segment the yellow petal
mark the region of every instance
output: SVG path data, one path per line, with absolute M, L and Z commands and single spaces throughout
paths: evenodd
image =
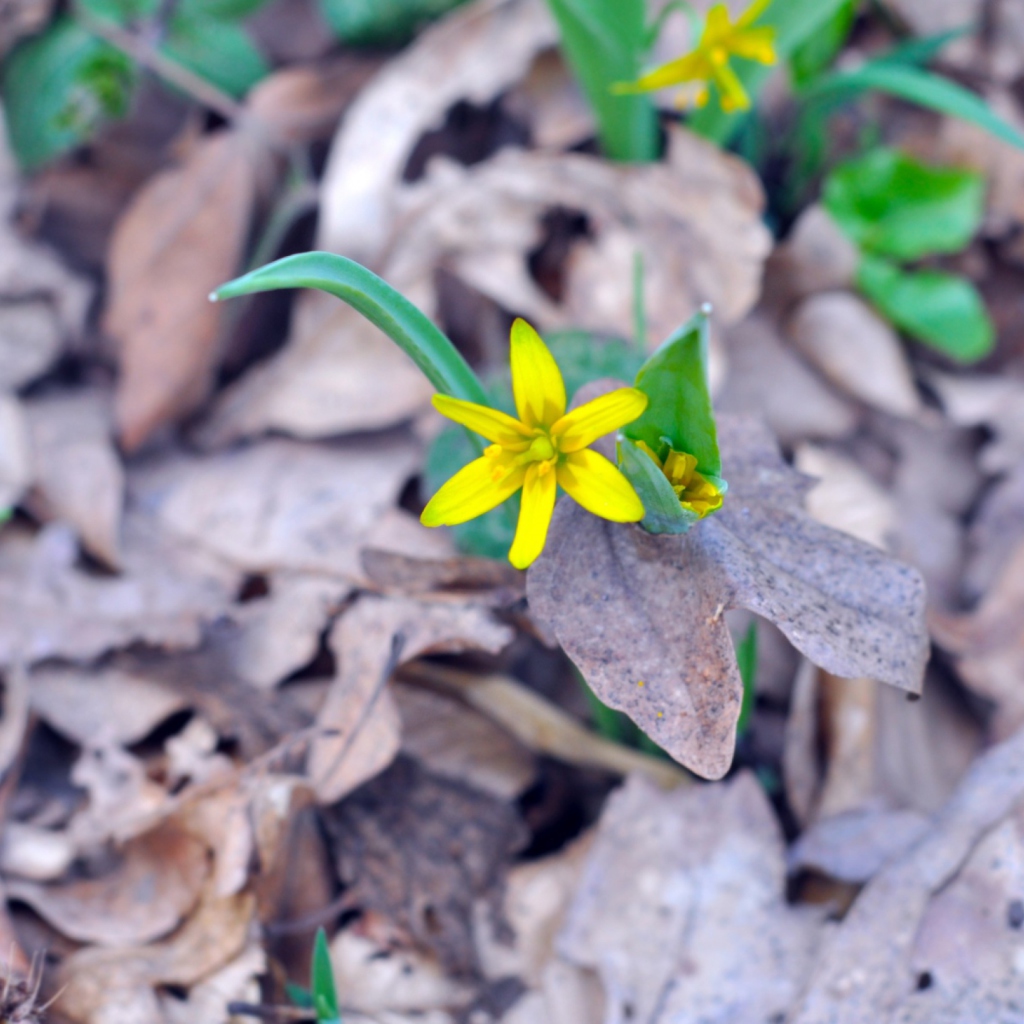
M 597 398 L 568 413 L 555 423 L 551 429 L 552 437 L 556 439 L 560 453 L 572 453 L 588 446 L 600 437 L 636 420 L 646 409 L 649 400 L 644 393 L 634 388 L 621 388 Z
M 503 412 L 485 406 L 435 393 L 432 400 L 434 406 L 441 414 L 457 423 L 467 427 L 491 441 L 506 446 L 522 445 L 524 451 L 528 445 L 531 432 L 521 423 Z
M 549 426 L 565 414 L 566 396 L 562 376 L 550 352 L 536 331 L 522 319 L 517 319 L 511 329 L 511 372 L 516 405 L 520 419 L 528 427 Z
M 736 33 L 730 43 L 728 48 L 735 56 L 756 61 L 768 65 L 776 63 L 777 57 L 774 44 L 775 30 L 769 27 L 751 29 Z
M 634 83 L 635 91 L 642 92 L 653 91 L 672 86 L 703 80 L 709 72 L 705 57 L 698 52 L 693 52 L 662 65 L 643 76 Z
M 509 560 L 516 568 L 525 569 L 538 557 L 543 549 L 554 507 L 556 492 L 556 473 L 548 471 L 542 473 L 543 463 L 531 463 L 526 471 L 523 489 L 521 509 L 514 541 L 509 553 Z
M 558 482 L 571 497 L 593 514 L 615 522 L 636 522 L 644 517 L 644 507 L 630 483 L 614 465 L 598 453 L 590 449 L 584 449 L 568 456 L 557 472 Z
M 524 467 L 510 467 L 510 458 L 484 456 L 472 462 L 447 481 L 430 500 L 421 515 L 421 522 L 427 526 L 456 525 L 486 513 L 507 499 L 522 485 L 525 473 Z
M 773 0 L 755 0 L 745 12 L 740 17 L 736 23 L 736 28 L 744 28 L 754 23 L 766 9 Z
M 702 37 L 700 43 L 701 47 L 713 44 L 731 31 L 732 25 L 727 5 L 722 2 L 712 7 L 708 12 Z
M 723 111 L 730 112 L 748 109 L 751 104 L 747 92 L 731 66 L 727 63 L 715 68 L 714 80 L 720 92 L 720 100 Z

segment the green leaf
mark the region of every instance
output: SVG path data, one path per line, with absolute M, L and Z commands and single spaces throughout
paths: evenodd
M 320 10 L 326 22 L 339 39 L 353 46 L 385 46 L 402 44 L 410 39 L 421 26 L 445 14 L 466 0 L 320 0 Z
M 190 17 L 182 10 L 172 21 L 169 36 L 163 50 L 166 54 L 225 92 L 237 98 L 242 96 L 256 83 L 269 73 L 269 66 L 245 30 L 235 22 L 208 18 Z
M 649 404 L 642 416 L 624 429 L 625 435 L 634 440 L 642 440 L 662 458 L 666 451 L 666 440 L 672 449 L 693 455 L 697 460 L 697 469 L 703 475 L 718 478 L 721 472 L 721 462 L 717 440 L 717 432 L 707 380 L 708 312 L 701 311 L 674 333 L 643 365 L 636 377 L 635 386 L 647 395 Z
M 885 58 L 870 63 L 855 71 L 832 74 L 802 94 L 804 99 L 817 99 L 832 93 L 845 93 L 853 95 L 869 90 L 877 90 L 920 105 L 932 110 L 973 123 L 1013 146 L 1024 149 L 1024 136 L 995 113 L 982 98 L 946 78 L 918 68 L 901 65 Z
M 699 516 L 690 510 L 683 508 L 668 479 L 648 454 L 638 447 L 634 441 L 624 437 L 618 443 L 619 467 L 635 489 L 644 507 L 645 514 L 641 526 L 651 534 L 681 534 L 686 532 L 699 520 Z
M 984 214 L 985 178 L 976 172 L 950 168 L 931 168 L 894 149 L 880 148 L 841 165 L 830 174 L 825 184 L 823 199 L 826 208 L 845 233 L 865 251 L 899 260 L 912 260 L 936 253 L 954 253 L 962 250 L 974 237 Z
M 227 21 L 239 21 L 253 14 L 266 4 L 267 0 L 181 0 L 178 10 L 181 16 L 194 20 L 217 19 Z
M 795 48 L 790 58 L 790 66 L 794 81 L 799 85 L 804 85 L 812 81 L 828 68 L 841 51 L 853 25 L 859 0 L 845 0 L 819 30 Z
M 315 940 L 311 976 L 311 992 L 318 1021 L 323 1023 L 340 1021 L 340 1013 L 329 949 L 324 929 L 321 927 L 317 932 Z
M 756 696 L 756 679 L 758 664 L 758 631 L 756 618 L 750 624 L 743 638 L 736 646 L 736 653 L 738 668 L 743 684 L 743 699 L 737 725 L 737 735 L 743 735 L 748 727 Z
M 287 997 L 293 1004 L 301 1009 L 310 1010 L 314 1010 L 314 1001 L 311 991 L 303 987 L 290 982 L 285 982 L 285 993 Z
M 887 318 L 910 335 L 929 344 L 959 362 L 970 363 L 987 356 L 995 346 L 995 331 L 981 296 L 969 281 L 959 276 L 932 270 L 908 272 L 883 259 L 865 256 L 858 270 L 857 285 Z
M 549 6 L 559 26 L 563 51 L 590 104 L 598 123 L 600 138 L 605 155 L 616 161 L 651 162 L 658 156 L 658 127 L 656 110 L 648 95 L 617 95 L 611 89 L 618 83 L 634 81 L 641 72 L 648 41 L 644 0 L 548 0 Z
M 128 110 L 136 74 L 131 61 L 118 51 L 89 33 L 70 17 L 60 17 L 45 31 L 20 45 L 6 62 L 0 84 L 10 142 L 21 165 L 28 169 L 36 167 L 87 140 L 106 120 L 123 116 Z
M 775 0 L 756 23 L 760 26 L 772 26 L 776 29 L 775 46 L 779 61 L 785 61 L 805 42 L 822 31 L 847 0 Z M 717 90 L 712 87 L 712 100 L 702 109 L 695 112 L 688 120 L 688 127 L 722 146 L 728 142 L 748 115 L 744 112 L 725 113 L 717 99 Z M 732 65 L 747 92 L 752 98 L 757 96 L 774 69 L 751 61 L 733 60 Z
M 488 397 L 480 381 L 450 340 L 412 303 L 370 270 L 347 258 L 330 253 L 312 252 L 284 258 L 249 273 L 216 289 L 212 298 L 223 299 L 284 288 L 318 288 L 346 302 L 379 328 L 407 353 L 439 392 L 465 400 L 487 405 Z
M 121 25 L 153 17 L 159 10 L 160 0 L 75 0 L 74 7 L 94 17 Z

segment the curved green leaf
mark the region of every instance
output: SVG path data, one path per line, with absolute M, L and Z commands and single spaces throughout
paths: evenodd
M 488 397 L 476 375 L 448 338 L 419 309 L 372 271 L 345 257 L 325 252 L 311 252 L 284 258 L 249 273 L 218 288 L 210 298 L 225 299 L 259 292 L 288 288 L 316 288 L 333 295 L 351 306 L 379 328 L 410 356 L 437 390 L 452 397 L 487 405 Z
M 319 928 L 316 934 L 311 973 L 311 993 L 317 1020 L 321 1024 L 330 1024 L 330 1022 L 340 1022 L 340 1013 L 329 949 L 324 928 Z

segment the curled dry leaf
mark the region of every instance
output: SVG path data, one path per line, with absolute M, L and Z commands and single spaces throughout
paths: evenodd
M 8 894 L 25 902 L 64 935 L 78 941 L 113 947 L 147 943 L 172 931 L 197 903 L 208 872 L 207 857 L 204 845 L 188 833 L 170 823 L 125 844 L 115 869 L 102 877 L 52 885 L 42 885 L 26 880 L 8 879 Z
M 865 1021 L 895 1022 L 1012 1020 L 1019 1012 L 1019 932 L 1007 924 L 1008 896 L 1020 893 L 1021 834 L 1016 809 L 1024 793 L 1024 734 L 1019 734 L 980 757 L 926 835 L 903 857 L 882 869 L 863 891 L 841 924 L 826 934 L 803 995 L 789 1018 L 796 1024 L 861 1024 Z M 932 963 L 937 971 L 924 985 L 918 983 Z
M 731 763 L 742 687 L 724 611 L 743 607 L 775 623 L 799 650 L 834 674 L 851 677 L 868 676 L 917 693 L 928 654 L 923 584 L 917 572 L 852 538 L 815 523 L 799 507 L 807 483 L 783 463 L 772 438 L 756 421 L 722 416 L 719 423 L 719 438 L 730 489 L 724 509 L 682 536 L 652 536 L 637 527 L 600 521 L 566 498 L 557 506 L 545 552 L 528 573 L 528 595 L 533 615 L 548 624 L 602 701 L 624 712 L 678 761 L 707 778 L 721 778 Z
M 913 417 L 920 411 L 921 405 L 908 362 L 897 332 L 861 299 L 849 292 L 825 292 L 808 297 L 798 306 L 789 324 L 789 333 L 805 358 L 819 369 L 831 383 L 853 397 L 895 416 Z
M 119 566 L 120 533 L 124 493 L 124 471 L 111 440 L 111 418 L 107 396 L 93 391 L 46 397 L 28 402 L 26 407 L 33 454 L 34 490 L 30 504 L 32 512 L 44 520 L 61 520 L 73 526 L 86 550 L 108 565 Z
M 854 285 L 860 255 L 855 245 L 846 236 L 822 205 L 814 204 L 806 209 L 799 217 L 786 241 L 772 256 L 773 270 L 777 271 L 786 289 L 797 299 L 820 292 L 850 289 Z
M 512 629 L 495 621 L 486 608 L 458 601 L 423 601 L 398 597 L 384 598 L 364 595 L 334 626 L 328 641 L 341 667 L 316 718 L 318 727 L 326 733 L 312 742 L 307 769 L 321 803 L 332 803 L 384 770 L 398 753 L 401 740 L 401 720 L 391 692 L 386 688 L 390 676 L 401 664 L 427 652 L 457 652 L 478 648 L 495 654 L 513 640 Z
M 819 913 L 791 908 L 786 904 L 783 840 L 767 798 L 752 775 L 744 774 L 728 785 L 686 788 L 667 794 L 636 777 L 612 796 L 607 804 L 557 947 L 570 961 L 594 970 L 601 976 L 609 1004 L 605 1020 L 668 1021 L 764 1021 L 781 1018 L 795 998 L 812 960 L 822 923 Z
M 30 663 L 48 658 L 90 659 L 104 652 L 140 641 L 163 647 L 189 647 L 199 643 L 201 626 L 224 612 L 237 588 L 237 574 L 162 534 L 142 515 L 130 515 L 126 520 L 123 539 L 121 576 L 103 577 L 86 572 L 77 566 L 77 546 L 71 532 L 61 524 L 52 524 L 34 536 L 24 529 L 7 528 L 0 537 L 0 665 L 22 660 Z
M 33 469 L 30 437 L 23 406 L 15 396 L 0 392 L 0 510 L 9 510 L 18 502 L 31 481 Z

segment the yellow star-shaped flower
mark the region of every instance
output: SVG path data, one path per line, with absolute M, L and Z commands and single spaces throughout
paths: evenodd
M 725 2 L 716 4 L 709 10 L 701 37 L 694 50 L 659 67 L 632 83 L 625 83 L 615 87 L 615 92 L 645 92 L 688 83 L 701 83 L 694 101 L 699 108 L 708 102 L 710 83 L 714 83 L 720 91 L 722 109 L 728 112 L 749 109 L 751 100 L 729 61 L 733 57 L 744 58 L 768 65 L 774 64 L 777 58 L 774 46 L 775 28 L 764 26 L 754 28 L 753 24 L 772 0 L 756 0 L 736 22 L 732 22 Z
M 615 522 L 637 522 L 644 517 L 644 507 L 630 483 L 608 459 L 587 447 L 600 437 L 637 419 L 647 407 L 647 397 L 635 388 L 620 388 L 567 413 L 564 381 L 555 360 L 537 332 L 523 320 L 517 318 L 511 330 L 511 374 L 518 419 L 489 407 L 437 394 L 432 403 L 441 414 L 492 441 L 485 453 L 446 482 L 428 503 L 420 518 L 426 526 L 457 525 L 486 513 L 523 488 L 521 511 L 509 558 L 516 568 L 527 568 L 542 552 L 553 511 L 558 484 L 590 513 Z
M 696 470 L 697 460 L 693 455 L 669 449 L 664 460 L 660 459 L 656 453 L 643 441 L 638 441 L 637 445 L 661 468 L 684 508 L 694 513 L 701 519 L 720 508 L 723 503 L 723 494 L 715 485 Z

